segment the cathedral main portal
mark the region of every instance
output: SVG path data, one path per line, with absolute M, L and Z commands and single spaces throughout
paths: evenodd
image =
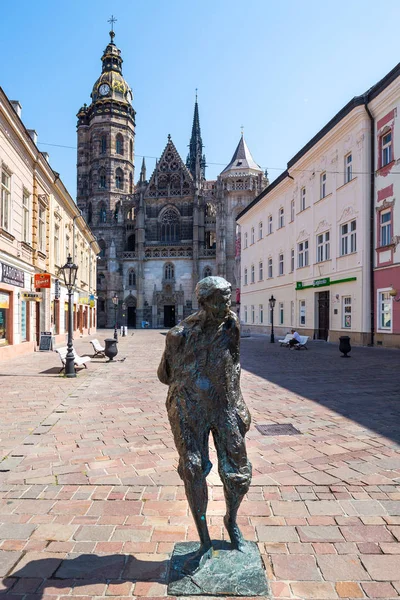
M 175 326 L 176 322 L 176 316 L 175 305 L 164 305 L 164 327 L 168 327 L 170 328 Z

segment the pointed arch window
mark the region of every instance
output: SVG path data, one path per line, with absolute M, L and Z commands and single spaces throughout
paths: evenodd
M 128 238 L 126 244 L 126 250 L 132 252 L 130 251 L 135 251 L 135 234 L 131 234 Z
M 129 193 L 132 194 L 133 192 L 133 177 L 131 172 L 129 175 Z
M 99 215 L 99 219 L 100 223 L 106 223 L 107 221 L 107 212 L 105 204 L 101 204 L 100 209 Z
M 118 133 L 116 137 L 116 153 L 120 155 L 124 155 L 124 143 L 122 134 Z
M 130 161 L 133 162 L 133 142 L 134 141 L 130 140 L 129 145 L 129 153 Z
M 89 202 L 88 209 L 88 214 L 87 218 L 88 224 L 91 224 L 92 222 L 92 204 L 93 203 Z
M 135 269 L 130 269 L 128 273 L 128 285 L 130 288 L 135 287 L 136 287 L 136 274 Z
M 163 213 L 161 217 L 161 242 L 173 242 L 179 240 L 180 232 L 180 221 L 179 214 L 176 210 L 172 208 L 167 208 Z
M 164 268 L 164 279 L 167 280 L 173 280 L 175 276 L 175 272 L 174 265 L 171 263 L 167 263 Z
M 105 169 L 101 169 L 99 173 L 99 187 L 102 189 L 106 189 L 106 173 Z
M 212 276 L 212 269 L 208 266 L 204 268 L 203 275 L 204 278 Z
M 101 154 L 106 154 L 107 150 L 107 137 L 106 135 L 102 135 L 100 141 L 100 150 Z
M 100 249 L 99 257 L 101 258 L 105 258 L 106 252 L 106 244 L 104 240 L 102 239 L 98 241 Z
M 97 277 L 97 287 L 100 288 L 104 285 L 105 281 L 105 275 L 103 273 L 99 273 Z
M 116 188 L 122 190 L 123 188 L 123 173 L 122 169 L 118 168 L 116 169 L 115 180 L 115 184 Z

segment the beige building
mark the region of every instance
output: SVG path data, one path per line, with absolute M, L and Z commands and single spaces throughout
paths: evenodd
M 96 301 L 94 294 L 96 283 L 96 257 L 99 251 L 97 242 L 73 200 L 57 174 L 50 166 L 47 155 L 36 148 L 37 136 L 35 131 L 26 129 L 21 119 L 21 107 L 18 102 L 10 101 L 0 87 L 0 160 L 1 182 L 0 209 L 0 360 L 38 349 L 41 332 L 51 332 L 58 344 L 65 341 L 67 324 L 67 293 L 62 280 L 58 278 L 59 268 L 65 264 L 69 251 L 79 268 L 76 289 L 74 293 L 74 323 L 75 335 L 83 335 L 95 330 Z
M 301 334 L 318 339 L 336 341 L 340 335 L 350 334 L 353 343 L 364 344 L 369 342 L 370 330 L 370 241 L 369 237 L 370 191 L 368 135 L 370 131 L 370 121 L 364 106 L 350 102 L 288 163 L 288 169 L 250 204 L 238 217 L 241 233 L 241 320 L 254 331 L 270 332 L 271 316 L 268 299 L 273 295 L 276 300 L 274 315 L 275 334 L 284 335 L 294 326 Z

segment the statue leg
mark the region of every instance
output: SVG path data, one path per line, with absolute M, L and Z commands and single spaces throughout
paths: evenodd
M 226 423 L 230 424 L 232 419 L 226 419 L 224 429 L 213 432 L 218 458 L 219 472 L 224 488 L 224 493 L 226 504 L 226 514 L 224 518 L 224 524 L 228 532 L 233 547 L 239 550 L 243 550 L 244 546 L 244 540 L 241 532 L 237 524 L 237 516 L 238 510 L 243 499 L 249 488 L 251 480 L 251 465 L 247 458 L 244 436 L 240 431 L 238 427 L 227 428 Z

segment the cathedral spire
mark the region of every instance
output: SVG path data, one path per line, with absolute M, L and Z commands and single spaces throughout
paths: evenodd
M 186 163 L 187 168 L 189 169 L 195 179 L 199 178 L 204 180 L 205 176 L 205 168 L 206 164 L 205 157 L 203 153 L 203 145 L 201 135 L 198 104 L 197 95 L 197 88 L 196 90 L 195 105 L 191 137 L 189 145 L 189 152 Z
M 140 183 L 144 183 L 146 180 L 146 170 L 145 157 L 143 157 L 141 169 L 140 176 Z

